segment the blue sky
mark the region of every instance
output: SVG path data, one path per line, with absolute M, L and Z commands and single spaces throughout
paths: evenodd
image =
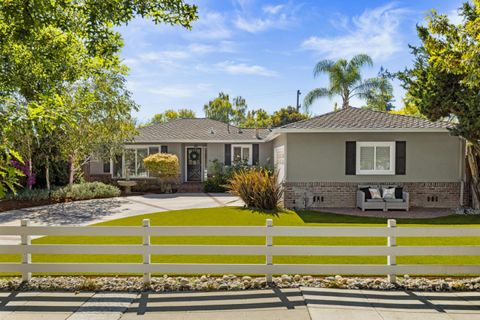
M 198 117 L 203 117 L 203 105 L 223 91 L 233 96 L 241 95 L 245 98 L 250 109 L 263 108 L 272 112 L 284 106 L 296 104 L 296 90 L 300 89 L 303 97 L 310 89 L 328 85 L 327 77 L 313 78 L 312 70 L 316 62 L 323 59 L 349 58 L 358 53 L 367 53 L 374 59 L 374 67 L 362 70 L 364 77 L 376 76 L 381 66 L 391 71 L 398 71 L 411 64 L 412 58 L 407 44 L 417 44 L 415 25 L 422 22 L 430 9 L 434 8 L 458 21 L 456 10 L 461 4 L 461 0 L 439 1 L 342 1 L 310 1 L 200 0 L 187 2 L 197 4 L 199 8 L 199 20 L 193 24 L 192 30 L 162 25 L 156 25 L 147 20 L 137 19 L 120 29 L 125 43 L 121 56 L 130 68 L 128 85 L 141 109 L 134 115 L 143 122 L 166 109 L 189 108 L 195 110 Z M 312 114 L 321 114 L 332 110 L 337 99 L 321 99 L 311 107 Z M 395 104 L 399 109 L 404 92 L 398 83 L 394 83 Z M 354 100 L 351 104 L 359 107 L 363 102 Z

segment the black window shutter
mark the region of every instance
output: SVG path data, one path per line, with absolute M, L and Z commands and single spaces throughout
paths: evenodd
M 259 163 L 259 144 L 253 144 L 252 147 L 252 164 L 254 165 L 258 165 Z
M 164 145 L 162 146 L 161 147 L 161 153 L 168 153 L 168 146 Z
M 225 157 L 224 161 L 224 165 L 229 166 L 231 165 L 231 144 L 225 144 L 225 151 L 224 153 Z
M 406 141 L 396 141 L 395 154 L 395 174 L 398 175 L 405 175 L 406 173 Z
M 356 142 L 354 141 L 346 141 L 346 149 L 345 156 L 346 154 L 345 165 L 345 174 L 348 175 L 356 175 Z

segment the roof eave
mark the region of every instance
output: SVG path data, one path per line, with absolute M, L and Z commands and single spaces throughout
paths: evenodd
M 265 139 L 257 139 L 235 140 L 203 140 L 181 139 L 177 139 L 175 140 L 154 140 L 146 141 L 148 140 L 142 141 L 133 141 L 125 143 L 127 145 L 132 144 L 130 145 L 147 144 L 157 144 L 166 143 L 164 144 L 173 143 L 190 143 L 194 144 L 199 143 L 261 143 L 265 142 Z
M 278 128 L 273 130 L 273 133 L 336 133 L 354 133 L 377 132 L 400 132 L 404 133 L 413 132 L 448 132 L 448 128 L 314 128 L 310 129 L 300 128 Z

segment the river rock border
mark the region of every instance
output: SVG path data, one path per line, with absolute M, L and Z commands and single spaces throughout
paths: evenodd
M 34 277 L 30 282 L 22 283 L 20 278 L 0 278 L 0 291 L 113 291 L 136 292 L 146 291 L 159 292 L 196 291 L 237 290 L 262 289 L 271 287 L 288 288 L 304 287 L 358 289 L 385 290 L 439 291 L 480 291 L 480 277 L 474 278 L 425 278 L 404 276 L 398 278 L 395 284 L 390 283 L 384 278 L 343 277 L 338 275 L 334 277 L 318 277 L 294 275 L 283 275 L 279 277 L 273 277 L 273 284 L 267 284 L 265 277 L 258 277 L 227 275 L 220 277 L 215 277 L 204 275 L 197 277 L 171 277 L 166 275 L 162 277 L 152 277 L 150 285 L 145 286 L 141 277 L 86 277 L 80 276 Z

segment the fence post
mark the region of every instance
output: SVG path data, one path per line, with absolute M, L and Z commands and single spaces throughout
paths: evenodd
M 25 247 L 25 251 L 22 255 L 22 263 L 23 265 L 27 265 L 31 264 L 31 255 L 27 250 Z M 22 234 L 21 237 L 21 245 L 26 247 L 31 244 L 31 238 L 29 234 Z M 26 271 L 22 271 L 22 280 L 23 282 L 27 282 L 31 280 L 31 272 Z M 21 227 L 28 227 L 30 223 L 28 219 L 22 219 L 21 222 Z
M 150 219 L 144 219 L 143 222 L 143 231 L 144 229 L 143 236 L 143 247 L 144 251 L 143 258 L 143 262 L 144 266 L 146 266 L 150 265 L 151 261 L 151 256 L 149 252 L 147 252 L 148 248 L 150 245 L 150 234 L 149 230 L 150 224 Z M 151 273 L 146 271 L 143 276 L 143 280 L 145 285 L 149 285 L 151 280 Z
M 394 235 L 394 231 L 396 227 L 396 220 L 394 219 L 388 219 L 388 227 L 390 232 L 390 236 L 387 237 L 387 246 L 390 247 L 396 247 L 396 236 Z M 390 266 L 395 266 L 396 264 L 396 256 L 393 254 L 387 256 L 387 265 Z M 393 283 L 397 282 L 396 281 L 396 273 L 392 273 L 387 275 L 388 282 Z
M 269 266 L 273 266 L 272 260 L 271 249 L 273 245 L 273 241 L 272 239 L 271 232 L 273 225 L 273 220 L 271 219 L 266 219 L 266 262 L 267 270 L 270 270 Z M 266 275 L 266 279 L 267 283 L 271 283 L 273 282 L 273 278 L 271 273 L 267 271 Z

